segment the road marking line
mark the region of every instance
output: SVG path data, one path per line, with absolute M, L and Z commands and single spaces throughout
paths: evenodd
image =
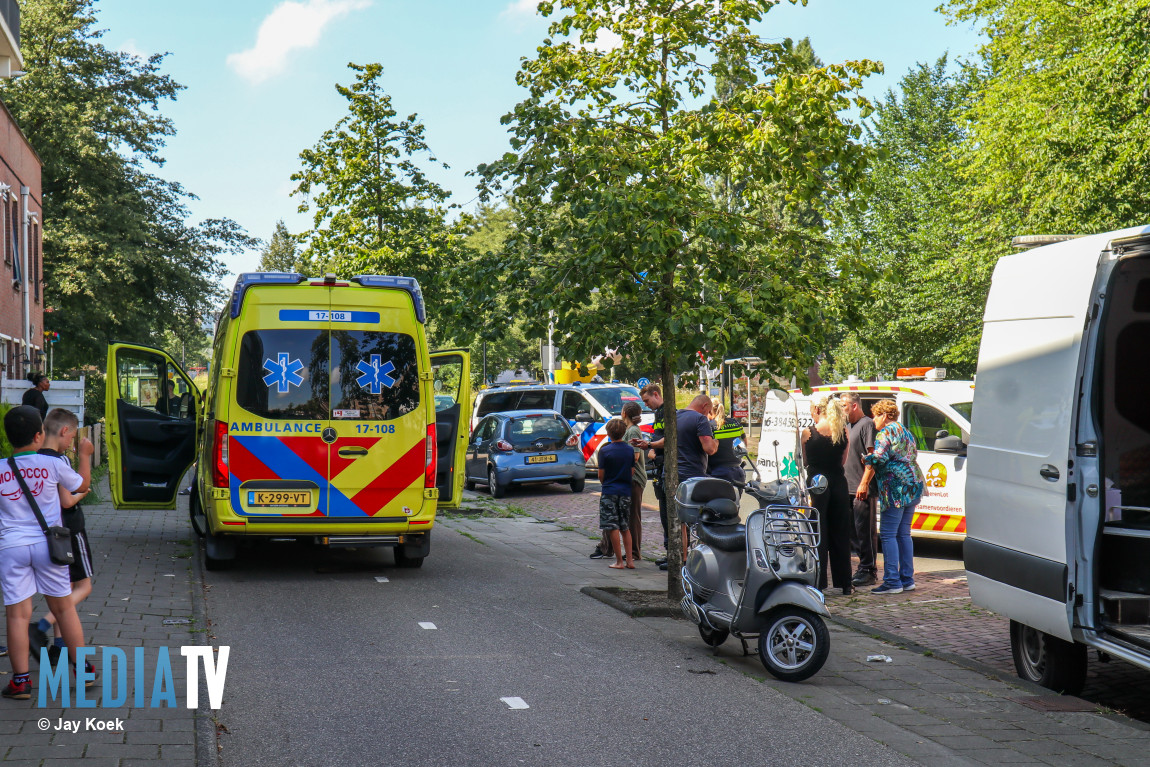
M 437 626 L 431 622 L 420 622 L 419 625 L 422 628 L 426 630 L 436 630 Z
M 529 708 L 528 704 L 520 697 L 502 697 L 500 700 L 506 704 L 511 710 L 520 710 Z
M 375 581 L 379 583 L 385 583 L 389 582 L 389 579 L 385 576 L 376 576 Z

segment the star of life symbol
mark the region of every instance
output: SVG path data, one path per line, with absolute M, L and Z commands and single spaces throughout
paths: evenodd
M 276 385 L 279 394 L 289 393 L 291 386 L 300 386 L 303 382 L 303 376 L 298 373 L 305 366 L 299 359 L 291 359 L 289 353 L 277 353 L 277 361 L 269 358 L 265 361 L 263 368 L 270 372 L 262 379 L 269 388 Z
M 395 367 L 390 360 L 381 363 L 381 354 L 371 354 L 369 362 L 359 361 L 356 368 L 361 374 L 356 380 L 361 387 L 369 390 L 371 394 L 380 395 L 383 386 L 390 388 L 397 382 L 390 374 L 395 372 Z

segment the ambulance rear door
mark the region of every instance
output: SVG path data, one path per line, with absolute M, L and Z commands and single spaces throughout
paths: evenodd
M 202 415 L 202 397 L 189 376 L 167 353 L 151 347 L 114 342 L 109 347 L 106 372 L 105 403 L 110 486 L 114 507 L 118 509 L 175 509 L 180 479 L 194 461 L 197 435 Z
M 421 325 L 416 318 L 410 294 L 402 290 L 336 286 L 330 288 L 331 440 L 329 444 L 329 517 L 345 522 L 403 522 L 420 514 L 424 507 L 429 431 L 423 375 L 430 367 Z
M 436 485 L 439 491 L 438 507 L 454 508 L 459 506 L 463 487 L 466 452 L 468 445 L 467 425 L 470 421 L 471 398 L 469 350 L 451 349 L 432 352 L 431 357 L 437 452 Z

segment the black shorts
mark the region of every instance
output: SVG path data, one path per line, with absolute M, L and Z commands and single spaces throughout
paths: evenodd
M 631 496 L 603 495 L 600 499 L 600 530 L 611 530 L 628 531 L 631 502 Z
M 92 560 L 86 532 L 82 530 L 71 533 L 72 546 L 74 561 L 69 567 L 70 581 L 74 583 L 89 578 L 93 576 Z

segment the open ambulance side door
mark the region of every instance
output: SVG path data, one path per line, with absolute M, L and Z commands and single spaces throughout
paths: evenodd
M 193 462 L 202 413 L 202 395 L 184 370 L 165 352 L 151 347 L 114 342 L 109 347 L 106 372 L 105 413 L 109 462 L 109 478 L 114 507 L 118 509 L 175 509 L 180 480 Z
M 468 349 L 451 349 L 432 352 L 430 356 L 432 366 L 437 455 L 436 484 L 439 491 L 439 508 L 454 508 L 460 505 L 464 479 L 464 464 L 468 442 L 471 411 L 470 359 Z

